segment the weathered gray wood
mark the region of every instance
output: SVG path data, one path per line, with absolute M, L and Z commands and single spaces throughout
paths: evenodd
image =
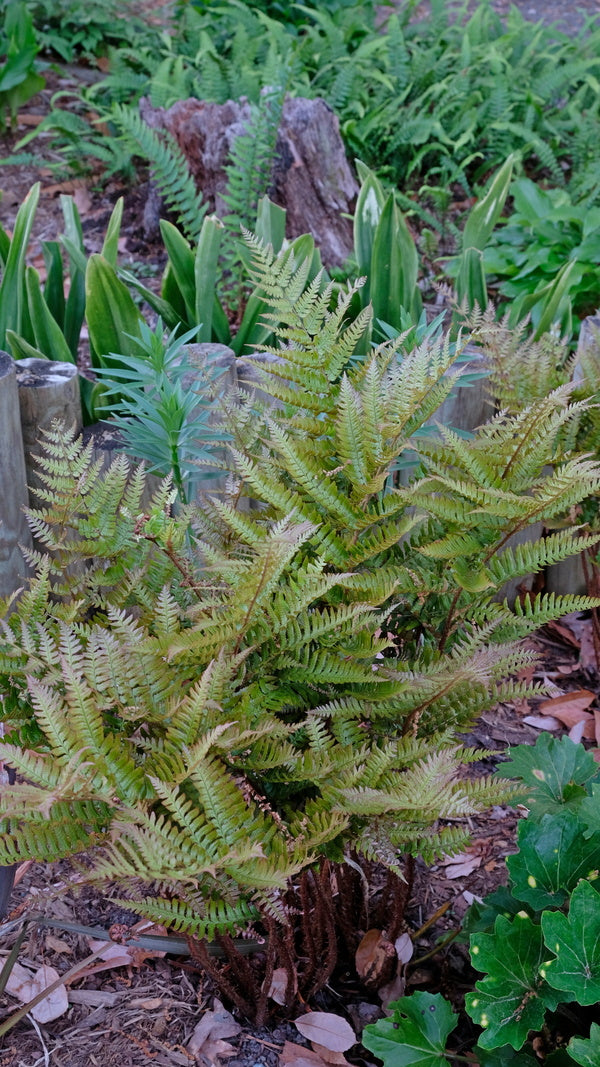
M 482 351 L 473 345 L 466 345 L 464 351 L 464 356 L 468 358 L 450 368 L 448 375 L 457 378 L 456 386 L 434 415 L 434 422 L 447 427 L 467 431 L 473 431 L 489 419 L 494 407 L 487 386 L 487 377 L 483 376 L 468 384 L 461 384 L 460 376 L 466 373 L 481 372 L 485 371 Z
M 42 431 L 50 429 L 54 420 L 61 420 L 67 428 L 73 427 L 77 434 L 81 433 L 83 423 L 80 397 L 79 378 L 76 366 L 71 363 L 30 358 L 16 361 L 15 366 L 19 391 L 19 400 L 21 423 L 28 486 L 35 499 L 35 490 L 40 484 L 36 459 L 44 450 Z
M 13 358 L 5 352 L 0 351 L 0 596 L 7 597 L 21 587 L 30 570 L 19 546 L 31 548 L 31 537 L 23 509 L 29 505 L 25 462 L 21 430 L 17 380 Z
M 572 377 L 573 381 L 580 382 L 589 374 L 596 380 L 600 379 L 600 312 L 587 317 L 582 322 L 578 342 L 575 364 Z M 583 563 L 580 554 L 548 567 L 546 571 L 546 592 L 564 595 L 575 594 L 585 594 L 587 590 Z
M 186 390 L 200 393 L 205 387 L 205 369 L 207 365 L 221 372 L 211 391 L 211 395 L 215 400 L 214 408 L 207 421 L 209 427 L 214 428 L 220 424 L 219 398 L 230 392 L 235 392 L 238 384 L 236 356 L 232 349 L 225 345 L 205 342 L 185 345 L 186 360 L 191 366 L 181 381 Z M 211 471 L 210 467 L 205 468 L 199 467 L 197 475 L 193 477 L 190 489 L 190 499 L 197 501 L 203 493 L 220 494 L 224 492 L 229 475 L 227 471 Z M 218 447 L 214 446 L 213 452 L 216 463 L 226 462 L 226 446 Z M 189 418 L 193 424 L 194 411 Z
M 341 266 L 353 248 L 351 212 L 358 187 L 346 157 L 337 117 L 324 100 L 287 97 L 283 106 L 271 176 L 269 195 L 273 201 L 286 209 L 286 235 L 290 240 L 306 232 L 313 234 L 325 266 Z M 168 109 L 153 108 L 145 97 L 140 102 L 140 115 L 154 129 L 165 129 L 176 140 L 205 199 L 220 217 L 230 211 L 223 197 L 227 189 L 227 165 L 232 144 L 247 129 L 251 119 L 251 108 L 246 99 L 219 104 L 195 99 L 180 100 Z M 159 222 L 155 198 L 148 205 L 144 222 L 151 228 Z

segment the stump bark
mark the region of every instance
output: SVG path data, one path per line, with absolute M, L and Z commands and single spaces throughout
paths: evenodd
M 325 266 L 339 266 L 347 259 L 353 248 L 352 221 L 344 215 L 350 213 L 359 188 L 346 158 L 336 115 L 322 99 L 286 98 L 276 144 L 269 197 L 287 211 L 286 235 L 290 240 L 306 232 L 313 234 Z M 242 98 L 239 102 L 230 101 L 220 104 L 192 99 L 177 102 L 170 109 L 153 109 L 146 98 L 140 102 L 140 113 L 145 122 L 154 129 L 167 131 L 176 141 L 187 160 L 192 173 L 211 209 L 221 217 L 229 212 L 223 198 L 227 185 L 226 168 L 231 147 L 235 139 L 246 130 L 251 119 L 250 104 Z

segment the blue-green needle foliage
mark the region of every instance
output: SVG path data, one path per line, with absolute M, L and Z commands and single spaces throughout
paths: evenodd
M 160 318 L 154 330 L 144 323 L 140 326 L 141 337 L 131 337 L 132 344 L 139 349 L 139 355 L 111 355 L 122 360 L 122 365 L 98 370 L 107 391 L 102 395 L 112 401 L 113 420 L 123 435 L 126 451 L 137 458 L 146 461 L 149 470 L 162 476 L 171 475 L 180 500 L 183 504 L 189 499 L 194 481 L 198 479 L 198 463 L 210 461 L 215 445 L 224 440 L 223 432 L 214 428 L 211 422 L 222 371 L 206 360 L 192 358 L 186 347 L 198 331 L 196 327 L 178 336 L 176 329 L 165 337 L 163 324 Z

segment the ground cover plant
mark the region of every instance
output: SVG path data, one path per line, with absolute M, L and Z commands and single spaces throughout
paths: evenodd
M 524 788 L 529 817 L 518 824 L 518 852 L 508 860 L 509 886 L 474 904 L 462 927 L 469 937 L 472 965 L 485 975 L 466 998 L 466 1012 L 483 1029 L 473 1053 L 482 1067 L 494 1064 L 537 1064 L 535 1053 L 543 1053 L 545 1064 L 596 1064 L 600 1055 L 600 1029 L 594 1019 L 600 995 L 600 896 L 597 885 L 600 850 L 600 774 L 590 754 L 566 737 L 559 741 L 543 734 L 534 746 L 520 746 L 510 752 L 511 759 L 501 767 L 502 774 L 516 777 Z M 445 1045 L 458 1020 L 443 996 L 422 992 L 393 1003 L 390 1017 L 366 1028 L 362 1042 L 387 1065 L 445 1065 L 466 1058 Z

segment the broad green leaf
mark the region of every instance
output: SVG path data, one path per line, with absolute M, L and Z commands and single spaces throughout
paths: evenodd
M 286 210 L 270 200 L 268 196 L 264 196 L 259 200 L 255 233 L 256 237 L 265 244 L 271 246 L 276 255 L 280 252 L 285 238 Z
M 472 249 L 483 251 L 488 243 L 492 233 L 502 213 L 508 193 L 515 161 L 517 155 L 511 154 L 493 178 L 487 191 L 478 201 L 470 213 L 463 230 L 462 246 L 465 250 Z
M 374 174 L 369 171 L 362 183 L 356 204 L 353 227 L 354 237 L 354 254 L 357 265 L 358 276 L 366 276 L 366 282 L 361 294 L 363 306 L 367 304 L 370 298 L 370 279 L 373 245 L 375 236 L 385 201 L 385 196 L 381 184 Z
M 363 1028 L 362 1043 L 366 1048 L 384 1061 L 386 1067 L 451 1067 L 445 1055 L 447 1038 L 456 1025 L 457 1017 L 446 1000 L 439 994 L 432 995 L 426 992 L 418 992 L 388 1004 L 393 1015 Z
M 600 1063 L 600 1026 L 592 1022 L 589 1039 L 573 1038 L 568 1045 L 568 1050 L 573 1060 L 584 1067 L 597 1067 Z
M 121 196 L 117 201 L 112 212 L 108 225 L 101 252 L 103 256 L 112 267 L 116 270 L 117 266 L 118 247 L 123 211 L 123 199 Z
M 60 327 L 64 332 L 65 299 L 64 294 L 64 286 L 63 265 L 60 245 L 56 241 L 42 242 L 42 247 L 46 271 L 46 279 L 44 287 L 44 298 L 50 312 Z
M 28 359 L 26 358 L 49 359 L 46 355 L 10 329 L 6 331 L 6 341 L 15 360 Z
M 483 261 L 483 253 L 477 248 L 469 247 L 464 250 L 458 258 L 459 268 L 456 280 L 456 291 L 459 304 L 461 305 L 466 301 L 469 310 L 473 310 L 476 303 L 482 311 L 487 307 L 488 298 L 485 271 Z
M 133 343 L 131 338 L 137 336 L 142 318 L 127 288 L 118 278 L 113 268 L 100 254 L 93 254 L 89 259 L 86 275 L 86 314 L 94 365 L 109 366 L 113 363 L 112 354 L 126 353 L 131 350 Z
M 582 824 L 578 816 L 568 811 L 563 811 L 557 815 L 547 814 L 539 820 L 525 820 L 519 824 L 517 838 L 520 852 L 508 858 L 507 865 L 514 884 L 513 889 L 515 896 L 527 902 L 535 909 L 562 906 L 581 878 L 590 878 L 600 866 L 600 836 L 586 841 L 582 836 Z
M 594 783 L 592 786 L 592 795 L 583 799 L 579 811 L 580 818 L 586 827 L 585 836 L 590 837 L 596 834 L 600 835 L 600 784 Z
M 499 915 L 492 934 L 477 933 L 471 937 L 471 956 L 473 964 L 477 969 L 487 972 L 486 977 L 477 983 L 474 992 L 466 996 L 466 1008 L 473 1021 L 484 1028 L 479 1040 L 480 1047 L 486 1049 L 498 1048 L 506 1044 L 520 1050 L 530 1029 L 538 1030 L 542 1026 L 546 1008 L 555 1008 L 561 998 L 548 984 L 540 973 L 547 951 L 543 943 L 542 930 L 526 915 L 520 913 L 511 921 Z
M 533 336 L 533 340 L 538 340 L 545 333 L 549 331 L 555 322 L 559 321 L 564 311 L 570 289 L 575 279 L 571 278 L 576 269 L 576 262 L 572 260 L 564 265 L 557 275 L 542 305 L 541 315 Z
M 590 1005 L 600 1002 L 600 894 L 589 881 L 581 881 L 572 892 L 568 915 L 558 912 L 546 912 L 541 916 L 542 928 L 547 948 L 557 957 L 544 964 L 544 976 L 552 986 L 569 995 L 568 999 L 583 1005 Z
M 196 251 L 194 273 L 195 295 L 195 325 L 199 327 L 197 338 L 198 342 L 210 342 L 212 338 L 212 319 L 217 287 L 219 254 L 224 224 L 215 216 L 209 216 L 203 220 Z
M 523 911 L 523 902 L 517 899 L 507 887 L 502 887 L 487 896 L 481 901 L 476 900 L 471 904 L 463 920 L 461 933 L 458 941 L 468 941 L 470 935 L 480 932 L 491 932 L 497 917 L 501 915 L 508 919 L 512 919 L 518 912 Z
M 40 193 L 40 183 L 36 183 L 30 190 L 18 211 L 9 250 L 6 258 L 0 291 L 0 349 L 4 346 L 6 330 L 10 328 L 18 334 L 21 330 L 23 307 L 26 298 L 24 285 L 25 259 L 31 231 Z
M 523 1051 L 516 1051 L 509 1046 L 504 1045 L 500 1048 L 490 1050 L 480 1049 L 478 1045 L 474 1048 L 477 1058 L 478 1067 L 513 1067 L 539 1067 L 539 1061 Z
M 197 325 L 194 321 L 196 301 L 195 286 L 195 257 L 189 244 L 174 225 L 165 220 L 160 220 L 160 227 L 161 233 L 169 259 L 169 266 L 174 280 L 184 301 L 187 318 L 187 322 L 190 326 Z M 163 287 L 162 297 L 170 302 L 174 303 Z M 165 284 L 167 279 L 165 275 Z
M 418 256 L 415 244 L 404 219 L 395 202 L 394 197 L 390 194 L 383 208 L 373 241 L 370 274 L 370 291 L 374 320 L 380 319 L 400 330 L 400 309 L 404 308 L 413 314 L 419 301 L 417 284 L 418 270 Z
M 591 782 L 599 779 L 600 771 L 592 756 L 579 744 L 575 744 L 566 736 L 559 740 L 546 733 L 540 736 L 534 746 L 523 745 L 509 750 L 510 759 L 502 765 L 498 772 L 502 777 L 521 778 L 527 788 L 527 804 L 531 809 L 532 817 L 536 818 L 548 812 L 559 812 L 568 809 L 578 809 L 587 793 Z
M 118 277 L 129 286 L 135 288 L 144 298 L 150 307 L 161 317 L 167 328 L 171 330 L 182 325 L 182 319 L 171 304 L 165 299 L 152 291 L 130 272 L 121 268 L 118 272 Z
M 47 305 L 41 290 L 38 271 L 31 267 L 26 267 L 25 280 L 29 311 L 34 333 L 35 344 L 44 354 L 48 358 L 55 361 L 68 362 L 74 362 L 72 354 L 68 346 L 61 328 L 53 317 Z

